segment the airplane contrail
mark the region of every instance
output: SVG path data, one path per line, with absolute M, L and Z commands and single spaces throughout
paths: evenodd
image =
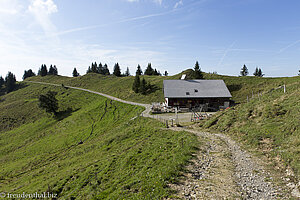
M 299 43 L 300 41 L 300 40 L 298 40 L 294 42 L 279 50 L 278 53 L 281 53 L 287 49 Z
M 219 67 L 221 63 L 222 63 L 228 52 L 229 52 L 236 42 L 235 40 L 225 51 L 219 62 L 217 66 Z

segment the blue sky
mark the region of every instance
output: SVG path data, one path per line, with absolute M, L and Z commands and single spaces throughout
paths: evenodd
M 41 64 L 56 64 L 60 74 L 70 76 L 74 67 L 78 69 L 79 73 L 83 75 L 92 61 L 107 63 L 111 71 L 115 62 L 119 62 L 123 72 L 128 67 L 133 75 L 139 63 L 144 70 L 148 62 L 161 71 L 167 70 L 171 75 L 193 67 L 196 60 L 198 60 L 203 71 L 208 72 L 216 71 L 220 74 L 237 75 L 244 63 L 248 66 L 251 75 L 256 67 L 260 67 L 267 76 L 295 76 L 300 68 L 300 1 L 268 0 L 83 0 L 0 0 L 0 75 L 5 76 L 9 70 L 16 74 L 19 81 L 22 77 L 24 70 L 30 68 L 37 71 Z

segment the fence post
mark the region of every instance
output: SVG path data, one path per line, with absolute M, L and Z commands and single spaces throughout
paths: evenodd
M 286 93 L 286 85 L 284 83 L 284 93 Z
M 166 128 L 169 128 L 168 124 L 168 120 L 166 120 Z
M 247 102 L 249 102 L 249 97 L 247 95 Z

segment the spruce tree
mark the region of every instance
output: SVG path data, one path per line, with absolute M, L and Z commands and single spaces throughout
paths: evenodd
M 91 67 L 89 65 L 87 72 L 86 71 L 87 74 L 92 72 Z
M 97 73 L 104 75 L 103 67 L 101 63 L 102 62 L 100 62 L 97 69 Z
M 4 84 L 5 82 L 3 77 L 1 75 L 0 78 L 0 90 L 1 88 Z
M 300 70 L 297 72 L 299 72 L 298 74 L 300 77 Z
M 52 63 L 49 68 L 49 70 L 47 74 L 50 75 L 54 75 L 54 69 L 52 65 Z
M 136 75 L 133 83 L 132 88 L 135 93 L 138 93 L 140 88 L 140 79 L 139 75 Z
M 246 65 L 244 65 L 241 70 L 241 73 L 240 71 L 241 76 L 247 76 L 248 74 L 248 67 L 247 69 Z
M 136 75 L 142 75 L 143 73 L 141 69 L 140 65 L 138 65 L 136 73 Z
M 263 77 L 264 75 L 262 72 L 261 68 L 259 68 L 258 71 L 258 77 Z
M 128 66 L 125 72 L 125 76 L 130 76 L 130 72 Z
M 24 71 L 23 80 L 24 80 L 29 77 L 36 76 L 34 72 L 30 69 L 28 71 L 26 70 Z
M 10 72 L 8 72 L 7 77 L 6 75 L 5 82 L 6 92 L 8 93 L 12 91 L 16 88 L 16 78 L 14 74 Z
M 58 75 L 58 70 L 55 64 L 53 67 L 53 75 Z
M 45 64 L 42 64 L 41 67 L 38 72 L 38 75 L 42 76 L 46 76 L 48 72 L 47 68 Z
M 168 72 L 166 70 L 164 73 L 164 76 L 168 76 Z
M 147 84 L 145 79 L 143 78 L 141 82 L 140 89 L 141 94 L 145 95 L 147 92 Z
M 194 79 L 203 79 L 203 75 L 199 65 L 198 61 L 196 61 L 194 69 Z
M 116 77 L 120 77 L 121 76 L 121 72 L 120 67 L 118 63 L 116 63 L 114 67 L 113 75 L 118 76 Z
M 72 75 L 73 73 L 73 77 L 78 77 L 79 75 L 79 73 L 78 73 L 76 68 L 74 68 L 73 71 Z
M 256 67 L 255 72 L 253 74 L 254 76 L 258 76 L 259 75 L 259 71 L 258 67 Z
M 44 95 L 40 95 L 39 98 L 39 107 L 44 109 L 49 113 L 53 113 L 55 115 L 57 114 L 58 106 L 58 101 L 55 96 L 56 96 L 57 93 L 53 91 L 49 91 Z
M 97 73 L 97 63 L 95 62 L 96 63 L 92 63 L 91 68 L 91 72 L 96 73 Z
M 108 66 L 109 65 L 105 64 L 104 63 L 103 70 L 104 75 L 110 75 L 110 70 L 109 72 Z
M 148 63 L 148 65 L 144 73 L 144 75 L 153 75 L 154 71 L 151 65 L 151 63 Z

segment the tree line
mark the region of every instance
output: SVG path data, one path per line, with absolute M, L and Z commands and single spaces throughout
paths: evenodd
M 263 77 L 265 74 L 264 75 L 261 69 L 261 68 L 256 67 L 255 71 L 254 71 L 253 75 L 257 77 Z M 242 69 L 241 67 L 240 75 L 243 76 L 247 76 L 249 74 L 248 67 L 247 69 L 246 65 L 243 65 Z

